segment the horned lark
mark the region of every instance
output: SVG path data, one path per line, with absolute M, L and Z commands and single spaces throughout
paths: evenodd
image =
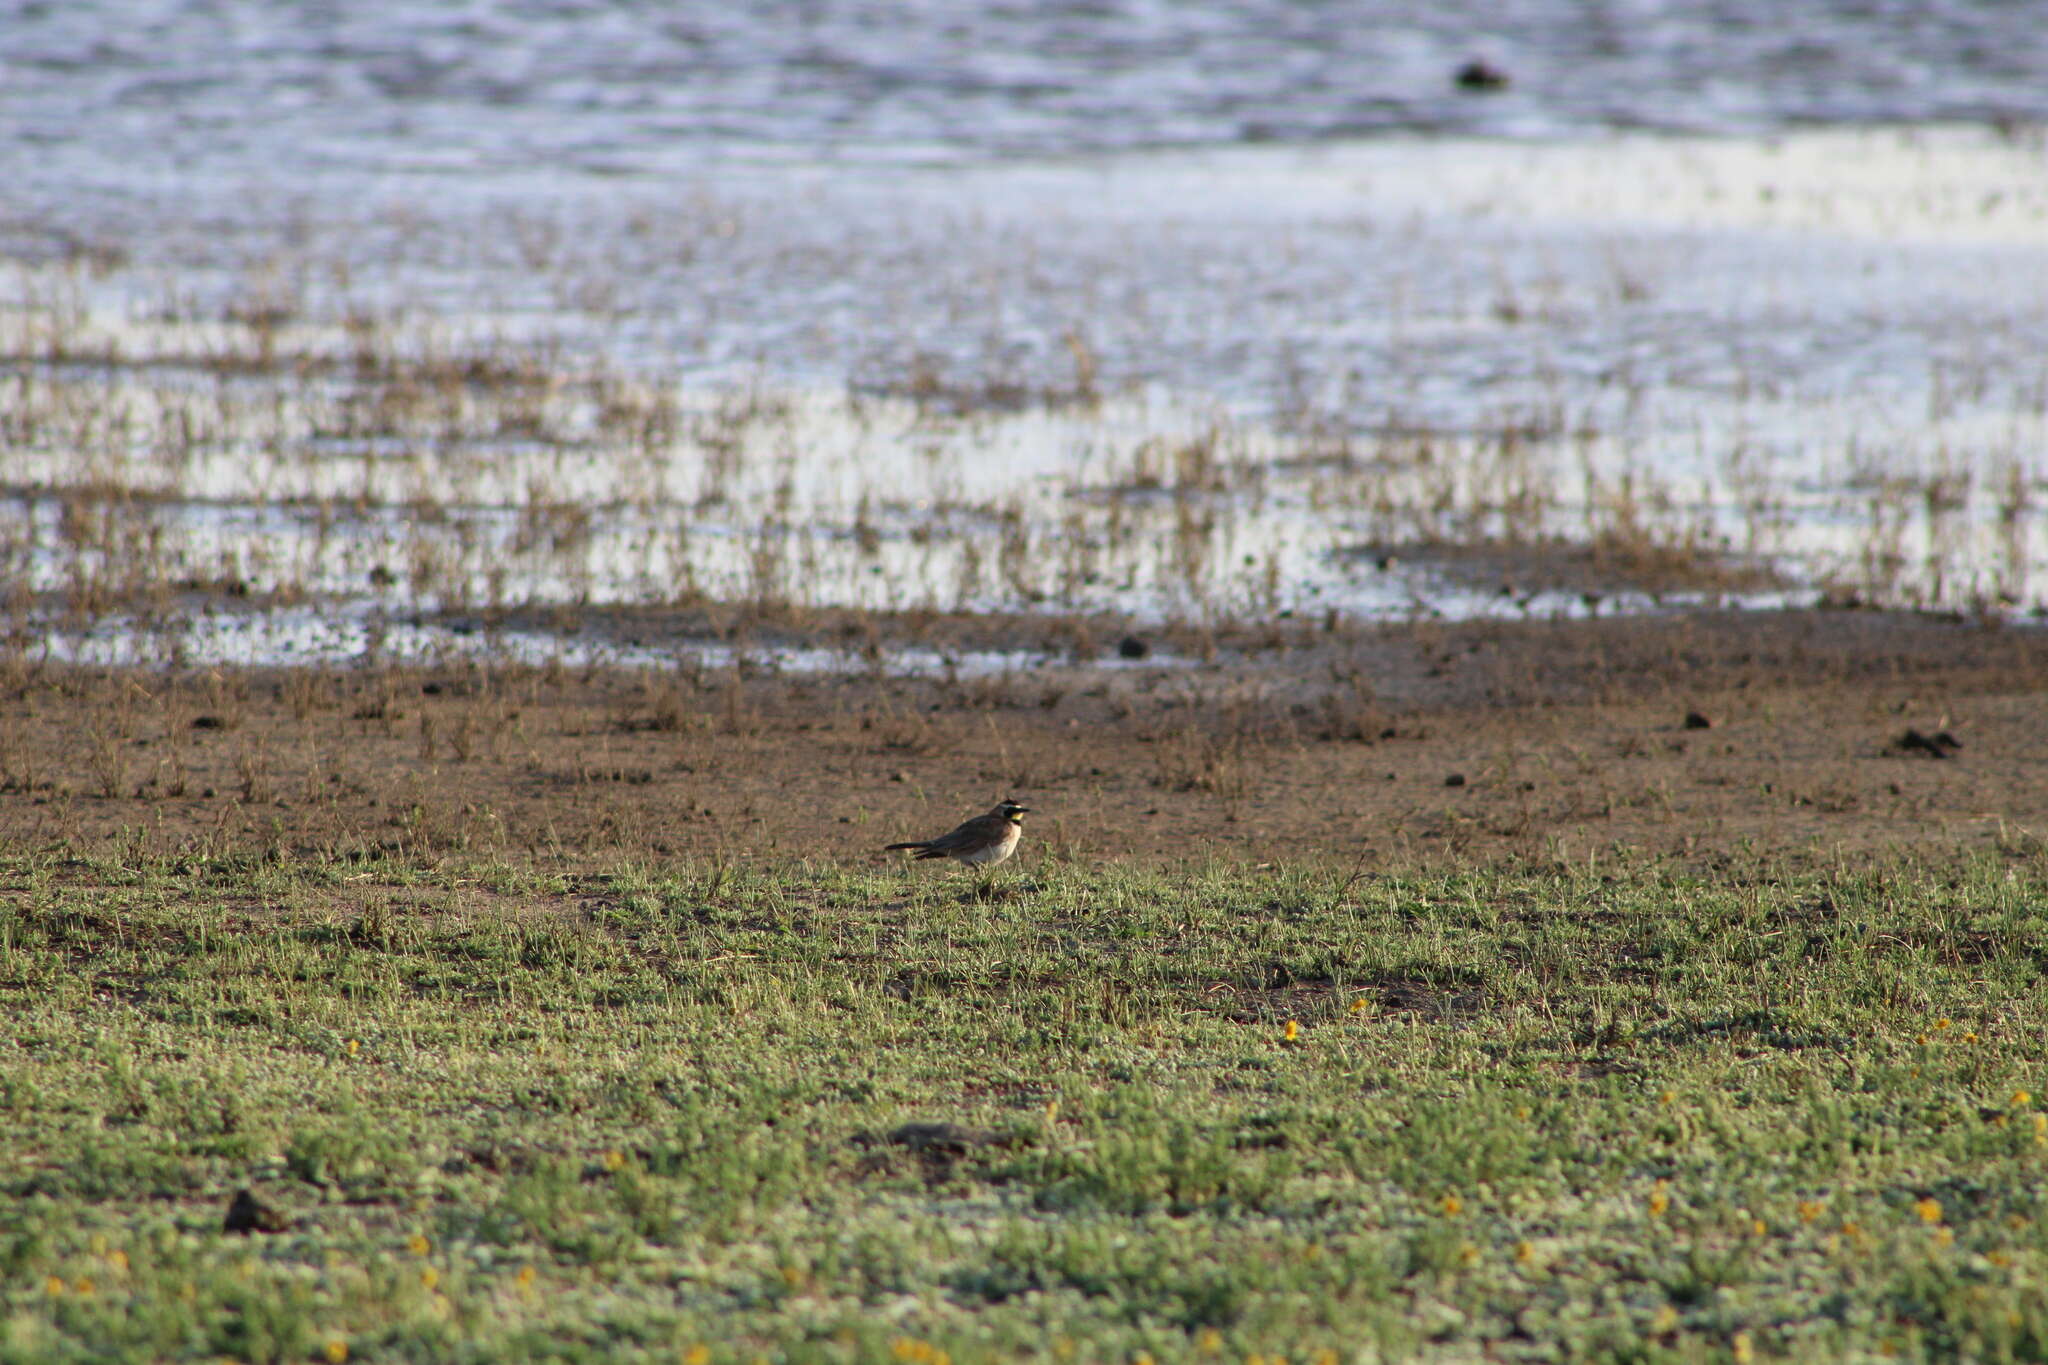
M 987 866 L 1002 862 L 1014 852 L 1020 840 L 1022 817 L 1029 809 L 1007 798 L 982 815 L 964 822 L 945 835 L 928 841 L 899 843 L 886 846 L 888 850 L 914 849 L 917 859 L 953 858 L 970 866 Z

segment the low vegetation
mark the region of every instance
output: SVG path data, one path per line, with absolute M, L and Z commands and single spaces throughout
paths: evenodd
M 0 856 L 0 991 L 6 1004 L 0 1359 L 821 1361 L 1927 1358 L 2038 1359 L 2048 1348 L 2048 1078 L 2040 1071 L 2047 864 L 2023 846 L 1793 867 L 1737 854 L 1692 867 L 1633 857 L 1364 871 L 1317 864 L 1096 865 L 1036 853 L 995 881 L 823 863 L 632 862 L 572 875 L 501 855 L 306 857 L 154 849 L 143 839 L 95 848 L 17 843 Z M 222 1230 L 239 1190 L 263 1215 L 247 1233 Z

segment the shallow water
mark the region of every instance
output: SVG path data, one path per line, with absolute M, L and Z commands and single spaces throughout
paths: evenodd
M 878 11 L 833 6 L 679 21 L 633 11 L 231 9 L 232 52 L 204 43 L 223 11 L 175 5 L 18 10 L 5 30 L 14 209 L 1 223 L 0 342 L 16 363 L 0 429 L 0 545 L 26 624 L 165 611 L 211 589 L 246 603 L 320 601 L 346 616 L 402 621 L 511 605 L 771 599 L 880 608 L 1125 611 L 1145 620 L 1335 612 L 1350 617 L 1586 614 L 1719 600 L 1764 605 L 1836 595 L 2025 617 L 2048 597 L 2039 513 L 2048 464 L 2048 150 L 2026 128 L 1783 128 L 1791 120 L 2033 112 L 2043 42 L 2006 7 L 1958 7 L 1915 27 L 1825 6 L 1794 33 L 1720 6 L 1716 43 L 1676 42 L 1704 17 L 1513 7 L 1490 29 L 1441 6 L 1423 21 L 1253 6 L 972 14 L 947 27 L 894 9 L 901 61 L 858 57 Z M 1510 95 L 1459 95 L 1444 71 L 1479 50 L 1518 76 Z M 1557 568 L 1552 540 L 1596 548 L 1604 581 Z M 1340 87 L 1340 67 L 1413 90 L 1393 101 Z M 1514 135 L 1328 137 L 1369 126 Z M 1212 67 L 1250 29 L 1270 60 Z M 1613 132 L 1640 124 L 1713 128 L 1715 137 Z M 959 79 L 987 51 L 1015 77 Z M 1427 544 L 1491 546 L 1477 557 L 1411 553 Z
M 2031 6 L 1976 0 L 1899 5 L 1826 0 L 1790 8 L 1764 0 L 1458 0 L 1421 6 L 1383 1 L 1220 0 L 1169 4 L 1132 0 L 972 6 L 933 0 L 782 0 L 741 6 L 492 2 L 455 6 L 396 3 L 12 0 L 0 8 L 0 110 L 58 181 L 83 169 L 126 183 L 143 159 L 189 177 L 269 175 L 283 187 L 310 176 L 419 170 L 456 175 L 536 163 L 605 174 L 653 173 L 751 150 L 975 160 L 993 153 L 1076 154 L 1178 145 L 1324 140 L 1399 131 L 1563 138 L 1617 128 L 1750 134 L 1816 124 L 2036 120 L 2048 115 L 2048 38 Z M 1460 90 L 1452 74 L 1477 57 L 1509 75 L 1509 89 L 1484 96 Z

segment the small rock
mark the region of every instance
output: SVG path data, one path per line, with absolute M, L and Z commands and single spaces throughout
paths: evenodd
M 1703 730 L 1712 728 L 1714 723 L 1710 717 L 1697 710 L 1689 710 L 1684 717 L 1683 728 L 1690 730 Z
M 244 1188 L 235 1193 L 228 1206 L 223 1219 L 223 1232 L 247 1235 L 256 1232 L 272 1233 L 285 1231 L 291 1227 L 291 1220 L 279 1210 L 258 1198 L 251 1190 Z
M 1147 658 L 1152 650 L 1149 643 L 1143 639 L 1134 635 L 1126 635 L 1117 646 L 1119 656 L 1128 660 L 1141 660 Z
M 1454 772 L 1446 777 L 1444 781 L 1445 787 L 1450 788 L 1464 787 L 1468 782 L 1464 774 Z
M 1942 731 L 1932 737 L 1914 729 L 1908 729 L 1895 743 L 1895 747 L 1906 752 L 1924 752 L 1935 759 L 1945 759 L 1962 746 L 1949 731 Z

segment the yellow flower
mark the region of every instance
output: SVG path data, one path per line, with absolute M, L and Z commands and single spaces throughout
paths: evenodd
M 1986 1254 L 1986 1258 L 1989 1263 L 1998 1268 L 2007 1268 L 2013 1263 L 2010 1255 L 2002 1251 L 1993 1251 Z
M 110 1266 L 117 1272 L 126 1272 L 129 1267 L 129 1259 L 126 1251 L 118 1248 L 108 1252 L 105 1258 Z
M 1196 1345 L 1199 1350 L 1206 1353 L 1212 1353 L 1220 1350 L 1223 1341 L 1221 1333 L 1213 1327 L 1206 1327 L 1198 1334 Z
M 335 1337 L 327 1340 L 324 1347 L 325 1358 L 333 1365 L 342 1365 L 349 1358 L 349 1348 L 347 1343 L 343 1338 Z
M 89 1277 L 81 1277 L 75 1281 L 73 1286 L 74 1292 L 81 1296 L 91 1296 L 95 1291 L 95 1282 Z
M 1967 1044 L 1975 1044 L 1980 1041 L 1978 1033 L 1972 1032 L 1966 1032 L 1962 1037 L 1962 1041 Z
M 1677 1095 L 1674 1090 L 1666 1089 L 1661 1092 L 1659 1098 L 1662 1105 L 1669 1107 L 1675 1104 L 1677 1100 Z
M 431 1241 L 423 1235 L 417 1233 L 409 1237 L 406 1244 L 409 1251 L 417 1257 L 423 1257 L 429 1254 L 431 1250 Z
M 426 1266 L 420 1273 L 420 1282 L 424 1288 L 431 1291 L 437 1287 L 440 1277 L 437 1269 L 432 1266 Z
M 1324 1347 L 1315 1352 L 1311 1359 L 1311 1365 L 1339 1365 L 1339 1357 L 1336 1351 L 1328 1347 Z
M 1461 1243 L 1458 1254 L 1460 1263 L 1465 1266 L 1470 1266 L 1477 1263 L 1480 1254 L 1477 1246 L 1469 1242 Z
M 1364 997 L 1359 997 L 1352 1002 L 1349 1008 L 1351 1013 L 1355 1015 L 1362 1015 L 1370 1010 L 1370 1002 Z
M 692 1345 L 683 1355 L 684 1365 L 708 1365 L 712 1354 L 707 1346 L 700 1342 Z
M 1518 1120 L 1527 1120 L 1531 1115 L 1532 1111 L 1529 1106 L 1523 1105 L 1517 1107 L 1514 1111 L 1514 1117 Z
M 601 1155 L 601 1163 L 606 1172 L 616 1172 L 624 1166 L 625 1158 L 623 1153 L 615 1149 L 608 1149 Z
M 1932 1224 L 1940 1223 L 1943 1218 L 1943 1209 L 1939 1201 L 1929 1197 L 1918 1201 L 1914 1207 L 1922 1222 Z
M 1797 1204 L 1796 1213 L 1799 1221 L 1804 1224 L 1810 1224 L 1817 1220 L 1823 1212 L 1823 1206 L 1820 1202 L 1812 1200 L 1802 1200 Z
M 1667 1212 L 1670 1202 L 1668 1192 L 1668 1182 L 1660 1179 L 1655 1184 L 1648 1201 L 1648 1210 L 1652 1217 L 1660 1217 Z
M 1061 1108 L 1060 1100 L 1055 1098 L 1048 1101 L 1044 1110 L 1046 1120 L 1050 1123 L 1058 1120 Z
M 1140 1350 L 1133 1355 L 1130 1365 L 1155 1365 L 1153 1356 L 1148 1352 Z
M 2018 1089 L 2013 1092 L 2009 1102 L 2011 1108 L 2024 1108 L 2031 1105 L 2032 1097 L 2026 1089 Z
M 1680 1321 L 1680 1315 L 1674 1307 L 1668 1303 L 1661 1306 L 1653 1317 L 1650 1325 L 1652 1333 L 1661 1334 L 1675 1330 Z
M 1843 1235 L 1851 1237 L 1860 1237 L 1861 1233 L 1860 1225 L 1852 1221 L 1844 1221 L 1841 1225 L 1840 1230 Z
M 522 1265 L 514 1278 L 519 1287 L 523 1290 L 530 1289 L 534 1283 L 536 1276 L 532 1265 Z
M 351 1038 L 346 1041 L 346 1051 L 349 1056 L 353 1056 L 358 1053 L 360 1046 L 360 1040 Z
M 61 1296 L 68 1291 L 68 1285 L 60 1276 L 50 1275 L 45 1279 L 45 1290 L 47 1294 L 53 1297 Z
M 1515 1243 L 1514 1254 L 1517 1263 L 1528 1264 L 1534 1259 L 1536 1250 L 1532 1242 L 1524 1239 Z
M 900 1336 L 891 1341 L 891 1352 L 895 1359 L 907 1362 L 920 1361 L 928 1349 L 924 1343 L 912 1338 Z
M 1284 1040 L 1290 1042 L 1296 1041 L 1299 1035 L 1299 1025 L 1296 1019 L 1288 1019 L 1284 1027 Z
M 1745 1365 L 1754 1358 L 1753 1344 L 1750 1334 L 1746 1331 L 1736 1333 L 1731 1340 L 1731 1352 L 1734 1360 L 1740 1365 Z
M 1455 1194 L 1447 1194 L 1440 1201 L 1439 1207 L 1444 1216 L 1456 1216 L 1463 1212 L 1463 1204 L 1461 1198 Z
M 1934 1239 L 1937 1245 L 1947 1247 L 1953 1244 L 1954 1238 L 1954 1231 L 1949 1227 L 1944 1225 L 1934 1229 Z
M 1952 1027 L 1953 1021 L 1947 1017 L 1939 1017 L 1933 1023 L 1933 1027 L 1937 1030 L 1946 1030 Z

